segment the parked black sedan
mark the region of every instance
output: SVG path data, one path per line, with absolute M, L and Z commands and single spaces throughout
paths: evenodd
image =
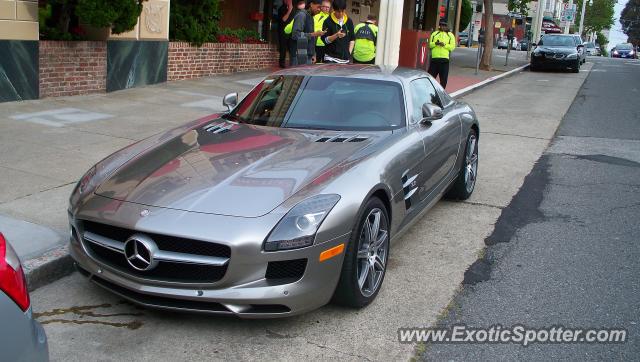
M 585 46 L 581 44 L 576 46 L 575 40 L 572 35 L 554 34 L 545 35 L 544 40 L 541 40 L 539 44 L 532 44 L 536 47 L 532 54 L 530 65 L 530 71 L 536 71 L 542 69 L 570 70 L 576 73 L 580 72 L 580 67 L 581 63 L 579 50 Z

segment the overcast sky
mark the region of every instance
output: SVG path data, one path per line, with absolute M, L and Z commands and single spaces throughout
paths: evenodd
M 623 43 L 627 41 L 627 37 L 622 31 L 621 26 L 619 21 L 621 13 L 628 0 L 618 0 L 618 1 L 614 8 L 614 24 L 610 31 L 610 40 L 607 48 L 610 49 L 619 43 Z

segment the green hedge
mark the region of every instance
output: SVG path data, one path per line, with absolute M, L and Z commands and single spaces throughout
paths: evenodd
M 134 29 L 142 9 L 142 0 L 49 0 L 39 8 L 40 39 L 55 40 L 80 40 L 84 38 L 84 34 L 79 24 L 83 23 L 96 27 L 110 27 L 114 33 L 118 34 L 129 31 Z
M 172 40 L 186 41 L 199 46 L 206 42 L 215 42 L 219 31 L 218 26 L 219 20 L 222 16 L 218 0 L 172 0 L 170 8 L 170 18 L 169 33 Z

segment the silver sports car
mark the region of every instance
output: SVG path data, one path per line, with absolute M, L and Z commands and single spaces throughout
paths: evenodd
M 224 97 L 228 113 L 211 115 L 131 145 L 99 162 L 82 177 L 70 198 L 71 253 L 80 271 L 100 286 L 140 305 L 175 310 L 227 314 L 256 318 L 287 316 L 307 312 L 331 301 L 359 308 L 373 302 L 384 280 L 391 242 L 443 196 L 465 200 L 473 192 L 477 174 L 479 125 L 474 111 L 465 103 L 452 99 L 428 74 L 420 70 L 371 66 L 319 66 L 294 68 L 271 74 L 239 102 L 235 92 Z

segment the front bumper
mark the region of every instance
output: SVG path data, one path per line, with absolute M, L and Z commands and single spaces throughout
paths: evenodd
M 154 224 L 153 218 L 141 219 L 129 224 L 129 228 L 142 233 L 152 230 L 156 233 L 170 234 L 223 244 L 230 247 L 231 253 L 224 277 L 212 283 L 185 283 L 152 279 L 148 279 L 106 263 L 91 252 L 84 243 L 81 219 L 89 219 L 109 224 L 122 225 L 126 218 L 139 214 L 139 205 L 121 203 L 117 213 L 100 212 L 100 219 L 92 212 L 71 216 L 71 225 L 77 232 L 71 237 L 70 253 L 82 274 L 100 286 L 133 302 L 148 307 L 189 312 L 236 315 L 245 318 L 268 318 L 290 316 L 310 311 L 328 303 L 333 294 L 340 275 L 344 253 L 320 263 L 319 256 L 321 252 L 344 243 L 348 243 L 349 233 L 325 241 L 317 240 L 313 246 L 300 249 L 272 252 L 262 252 L 263 237 L 259 239 L 251 235 L 268 235 L 262 227 L 271 223 L 253 219 L 191 213 L 175 210 L 149 208 L 152 214 L 162 215 L 161 222 Z M 306 266 L 301 277 L 296 280 L 266 278 L 266 272 L 270 262 L 295 260 L 306 259 Z M 193 225 L 207 225 L 206 239 L 193 234 Z M 177 224 L 167 220 L 180 220 Z
M 531 66 L 536 68 L 543 69 L 553 69 L 560 70 L 573 69 L 579 66 L 580 59 L 565 59 L 567 58 L 559 59 L 543 57 L 532 57 Z

